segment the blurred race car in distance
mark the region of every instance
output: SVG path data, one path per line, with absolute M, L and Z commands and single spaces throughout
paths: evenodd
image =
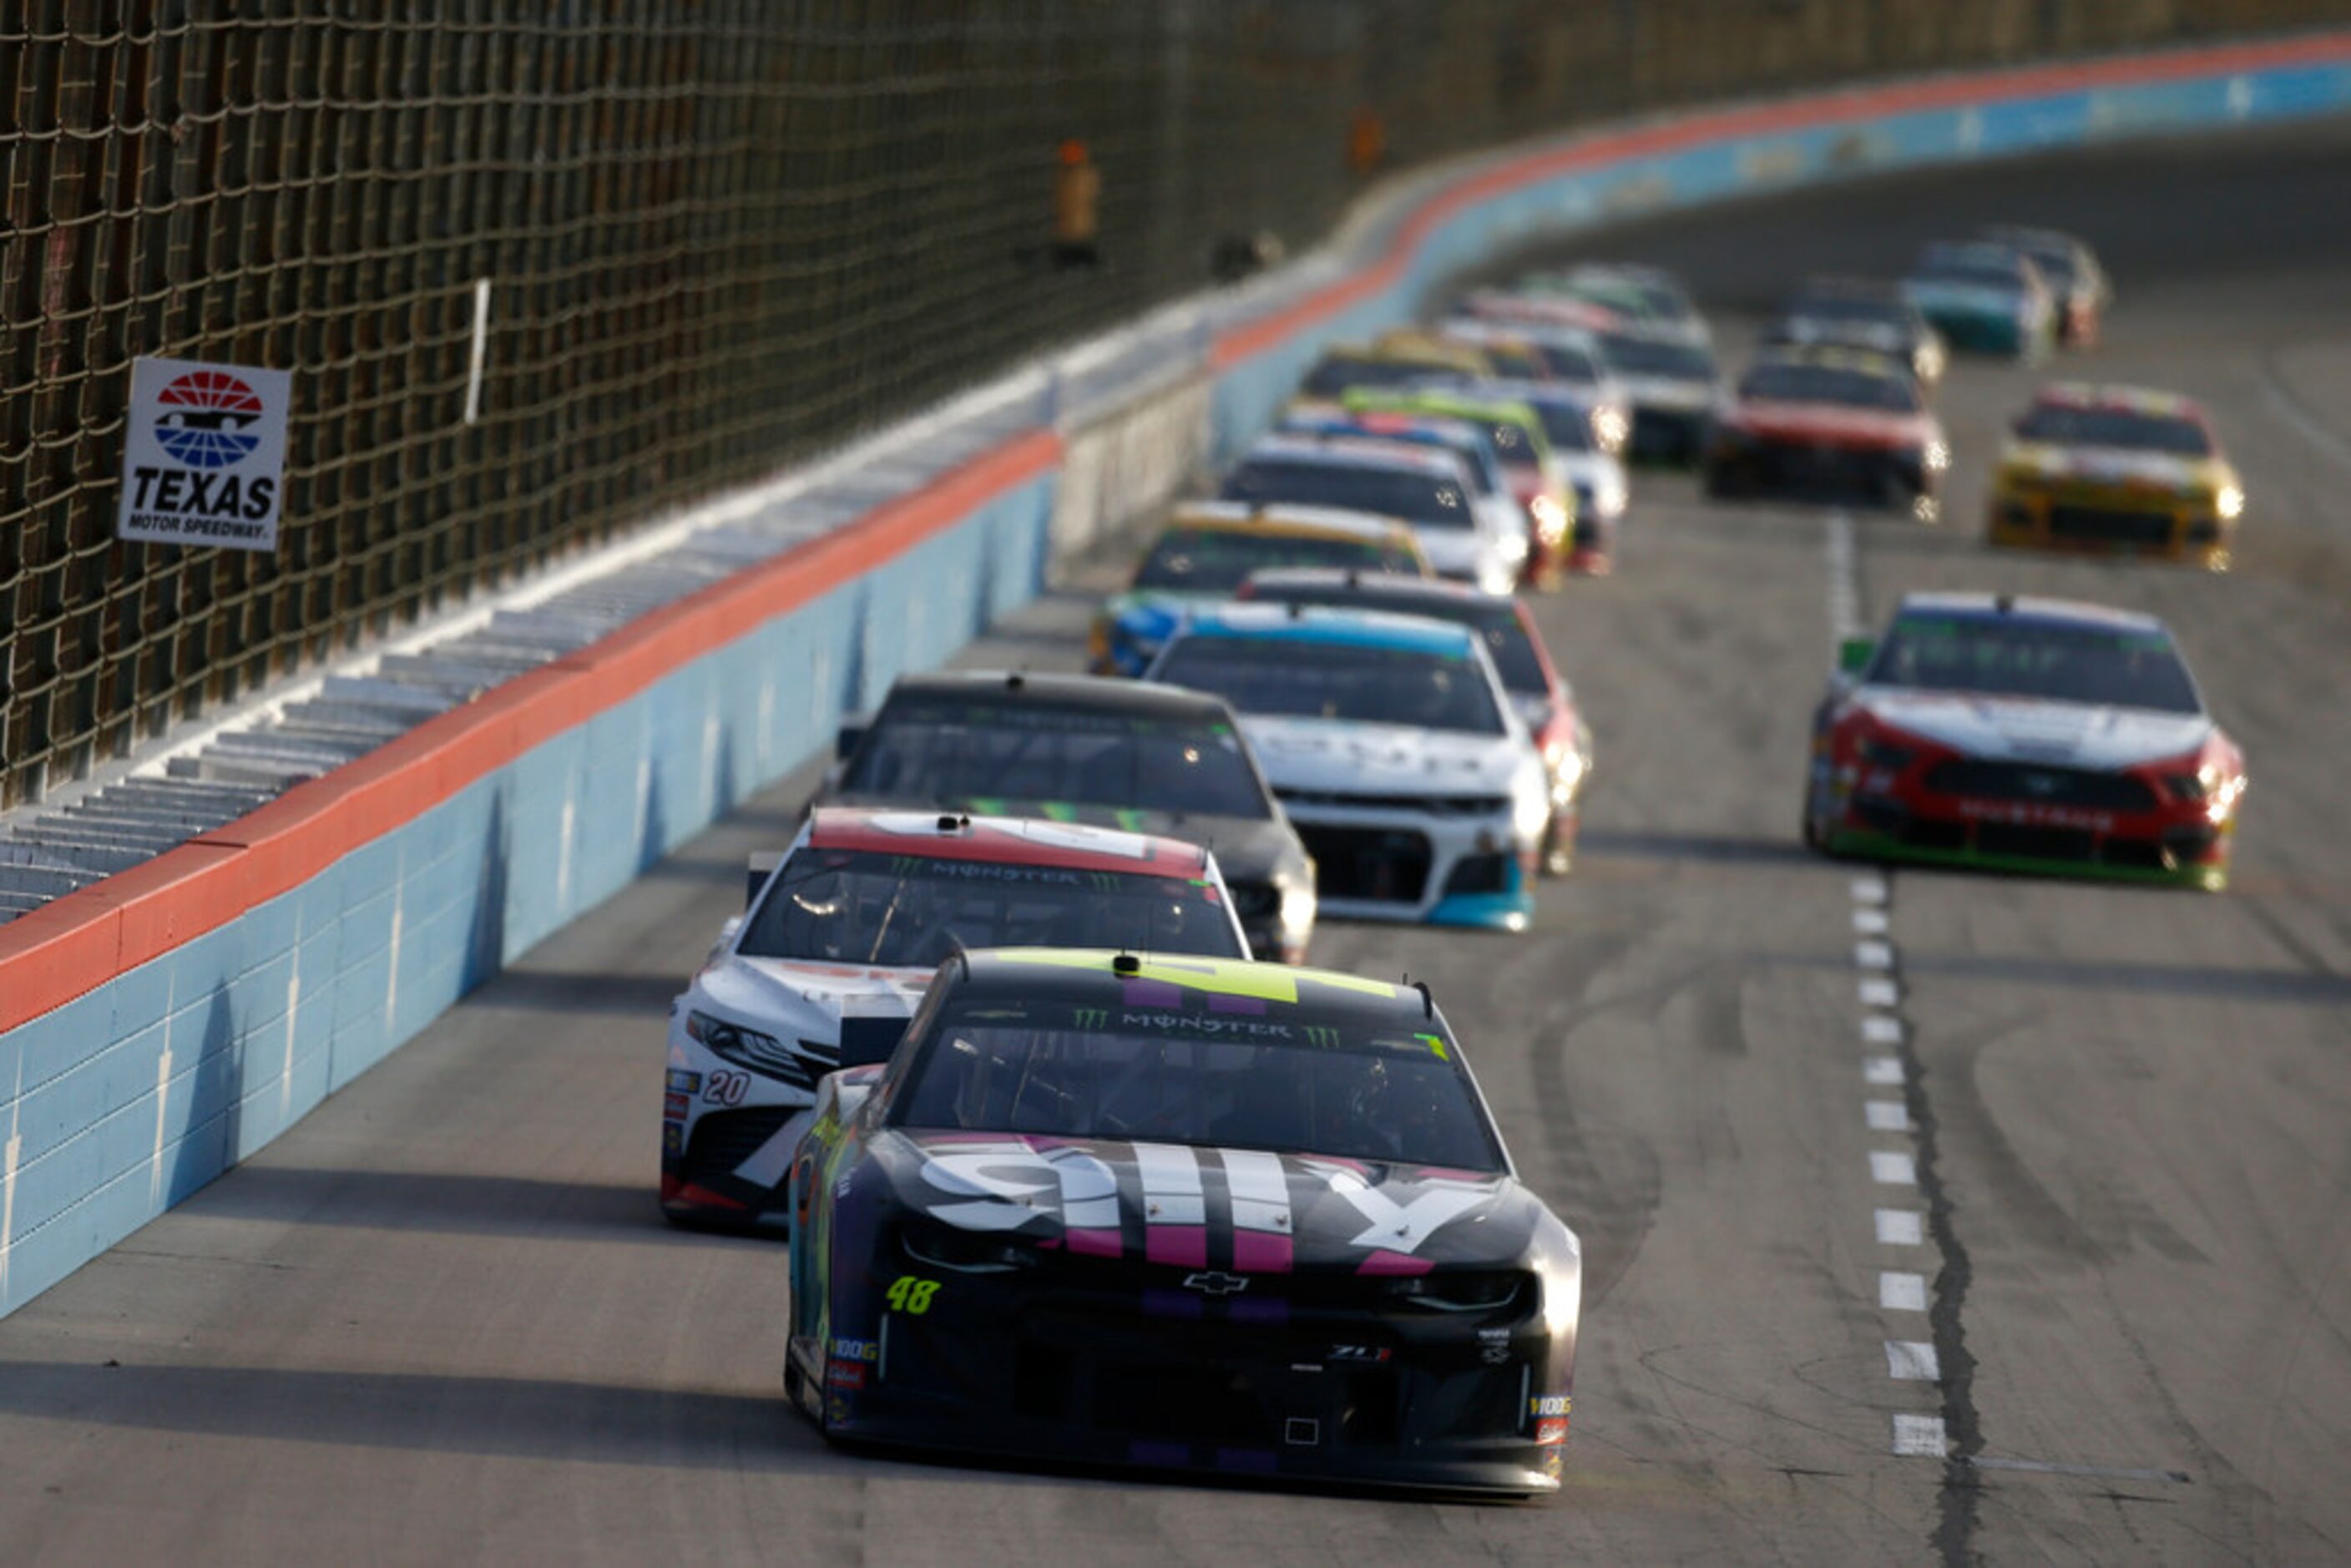
M 2045 356 L 2054 340 L 2056 310 L 2050 291 L 2030 257 L 2013 246 L 1985 242 L 1936 243 L 1926 246 L 1900 284 L 1902 294 L 1954 349 L 2033 361 Z
M 1368 436 L 1276 434 L 1260 438 L 1226 475 L 1220 497 L 1253 507 L 1285 505 L 1336 507 L 1395 518 L 1411 528 L 1427 561 L 1439 574 L 1505 591 L 1516 583 L 1528 551 L 1526 537 L 1508 531 L 1492 510 L 1482 510 L 1474 503 L 1475 484 L 1459 455 L 1441 448 Z
M 1984 239 L 2018 249 L 2031 257 L 2047 283 L 2056 305 L 2056 328 L 2059 340 L 2069 347 L 2085 348 L 2095 345 L 2100 335 L 2103 315 L 2111 301 L 2111 284 L 2095 252 L 2085 241 L 2062 232 L 2040 228 L 1993 226 L 1981 231 Z
M 843 725 L 823 801 L 1092 822 L 1184 840 L 1213 850 L 1253 954 L 1301 963 L 1315 923 L 1314 869 L 1301 841 L 1275 803 L 1229 708 L 1216 697 L 1120 679 L 1026 672 L 958 671 L 900 676 L 872 719 Z
M 673 1220 L 780 1228 L 786 1221 L 781 1191 L 820 1078 L 840 1068 L 887 1061 L 939 962 L 963 948 L 1119 940 L 1136 950 L 1233 959 L 1249 954 L 1212 853 L 1186 842 L 1050 821 L 820 808 L 753 892 L 747 915 L 729 924 L 704 966 L 673 1004 L 667 1032 L 660 1201 Z
M 1721 393 L 1720 373 L 1710 348 L 1674 333 L 1627 324 L 1604 330 L 1596 335 L 1608 364 L 1631 400 L 1634 412 L 1628 455 L 1635 462 L 1680 466 L 1698 465 L 1707 450 L 1713 413 Z
M 1556 1490 L 1567 1432 L 1581 1301 L 1580 1246 L 1574 1234 L 1519 1181 L 1460 1046 L 1426 989 L 1310 969 L 1096 951 L 1018 949 L 977 953 L 942 967 L 922 1015 L 890 1064 L 832 1075 L 794 1164 L 786 1393 L 828 1437 L 1041 1460 L 1527 1496 Z
M 1275 433 L 1321 437 L 1356 436 L 1431 447 L 1458 455 L 1470 485 L 1472 504 L 1485 515 L 1483 527 L 1499 536 L 1531 537 L 1532 524 L 1502 459 L 1495 428 L 1485 421 L 1437 414 L 1350 409 L 1345 403 L 1299 402 L 1285 409 Z
M 1575 520 L 1574 491 L 1551 444 L 1539 413 L 1520 400 L 1499 396 L 1489 390 L 1494 383 L 1482 380 L 1453 386 L 1420 386 L 1399 390 L 1360 390 L 1348 393 L 1343 404 L 1352 414 L 1396 413 L 1477 421 L 1488 429 L 1526 522 L 1522 549 L 1517 553 L 1516 574 L 1508 581 L 1479 581 L 1490 591 L 1506 591 L 1522 582 L 1546 588 L 1558 586 Z
M 1592 445 L 1612 457 L 1621 452 L 1631 432 L 1630 402 L 1609 369 L 1593 335 L 1586 329 L 1539 323 L 1519 324 L 1453 316 L 1441 322 L 1437 329 L 1444 335 L 1479 345 L 1490 340 L 1529 342 L 1541 351 L 1543 369 L 1530 378 L 1578 400 L 1586 409 L 1592 426 Z
M 1805 841 L 1834 853 L 2017 871 L 2104 877 L 2214 889 L 2224 886 L 2246 772 L 2241 750 L 2212 720 L 2168 629 L 2154 617 L 2072 601 L 1970 593 L 1910 594 L 1902 600 L 1881 643 L 1848 643 L 1816 716 L 1802 817 Z
M 1274 569 L 1252 573 L 1238 595 L 1241 601 L 1375 610 L 1454 622 L 1483 635 L 1498 676 L 1535 742 L 1550 780 L 1551 817 L 1542 837 L 1542 870 L 1562 875 L 1570 868 L 1580 820 L 1580 800 L 1593 766 L 1594 744 L 1568 683 L 1557 671 L 1524 600 L 1487 594 L 1463 585 L 1327 569 Z
M 1301 382 L 1298 396 L 1334 401 L 1355 387 L 1405 387 L 1425 381 L 1432 374 L 1432 367 L 1424 361 L 1384 354 L 1368 344 L 1336 345 L 1325 350 Z
M 1621 320 L 1638 325 L 1655 335 L 1702 346 L 1711 346 L 1710 329 L 1684 286 L 1672 273 L 1658 267 L 1625 263 L 1583 263 L 1572 267 L 1531 273 L 1519 279 L 1522 290 L 1585 301 L 1614 313 Z
M 2242 483 L 2199 406 L 2183 397 L 2130 387 L 2063 383 L 2046 387 L 2016 423 L 2003 449 L 1991 499 L 1987 536 L 1991 544 L 2168 559 L 2225 570 L 2246 502 Z
M 1554 542 L 1528 574 L 1532 581 L 1548 582 L 1561 566 L 1577 575 L 1604 575 L 1612 570 L 1618 534 L 1629 507 L 1629 481 L 1623 462 L 1598 441 L 1590 405 L 1568 388 L 1552 382 L 1495 380 L 1479 383 L 1474 390 L 1479 396 L 1523 405 L 1535 414 L 1547 444 L 1546 471 L 1571 499 L 1563 553 Z
M 1926 406 L 1906 362 L 1894 357 L 1844 350 L 1783 350 L 1761 357 L 1740 380 L 1734 396 L 1718 418 L 1705 465 L 1705 487 L 1709 496 L 1793 495 L 1827 499 L 1856 499 L 1902 511 L 1925 522 L 1938 517 L 1939 480 L 1950 463 L 1949 444 L 1938 420 Z
M 1381 334 L 1373 341 L 1373 351 L 1379 358 L 1416 367 L 1430 376 L 1450 382 L 1479 379 L 1498 372 L 1496 359 L 1486 348 L 1464 343 L 1416 329 L 1395 329 Z
M 1778 319 L 1763 332 L 1759 341 L 1764 348 L 1845 348 L 1885 354 L 1904 361 L 1924 388 L 1938 382 L 1947 366 L 1947 352 L 1939 337 L 1917 308 L 1893 285 L 1852 278 L 1821 277 L 1809 280 L 1787 304 Z
M 1228 599 L 1249 572 L 1260 567 L 1321 565 L 1426 576 L 1434 574 L 1411 529 L 1394 519 L 1331 508 L 1249 506 L 1226 502 L 1193 502 L 1177 508 L 1139 563 L 1128 591 L 1111 599 L 1094 619 L 1089 633 L 1089 666 L 1094 674 L 1139 675 L 1164 642 L 1170 628 L 1191 608 Z
M 1204 612 L 1181 627 L 1144 678 L 1213 694 L 1231 703 L 1260 767 L 1315 862 L 1318 904 L 1325 915 L 1524 931 L 1535 911 L 1535 873 L 1551 812 L 1548 777 L 1521 717 L 1497 677 L 1482 635 L 1459 624 L 1375 612 L 1240 603 Z

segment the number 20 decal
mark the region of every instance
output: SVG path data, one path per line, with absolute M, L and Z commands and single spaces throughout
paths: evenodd
M 705 1079 L 703 1092 L 705 1103 L 729 1107 L 740 1104 L 747 1095 L 750 1086 L 750 1075 L 747 1072 L 722 1070 L 710 1072 Z
M 886 1293 L 886 1298 L 892 1309 L 912 1315 L 923 1315 L 927 1312 L 939 1288 L 939 1281 L 902 1275 L 890 1286 Z

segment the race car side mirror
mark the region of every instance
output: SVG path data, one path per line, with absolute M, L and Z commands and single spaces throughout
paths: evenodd
M 1874 639 L 1867 637 L 1849 637 L 1840 641 L 1838 648 L 1838 669 L 1841 674 L 1857 676 L 1865 669 L 1875 653 L 1876 645 Z
M 862 715 L 844 721 L 838 729 L 836 734 L 835 755 L 837 759 L 846 761 L 861 742 L 869 727 L 869 720 Z

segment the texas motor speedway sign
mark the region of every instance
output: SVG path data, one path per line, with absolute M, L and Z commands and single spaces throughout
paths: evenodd
M 141 357 L 134 364 L 117 536 L 127 541 L 274 550 L 277 543 L 291 375 L 286 371 Z

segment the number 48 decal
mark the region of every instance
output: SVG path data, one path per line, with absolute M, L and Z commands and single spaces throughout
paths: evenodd
M 902 1275 L 890 1286 L 885 1295 L 891 1309 L 913 1315 L 926 1314 L 939 1288 L 939 1281 Z

